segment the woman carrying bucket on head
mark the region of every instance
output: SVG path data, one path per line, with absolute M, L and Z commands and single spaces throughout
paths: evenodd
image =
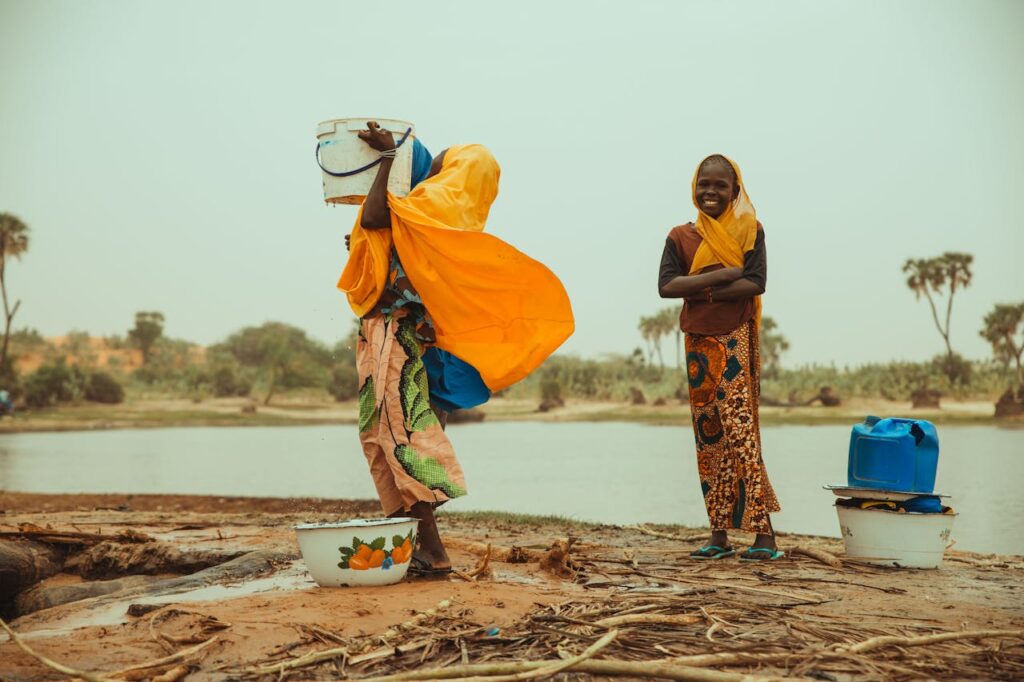
M 767 267 L 764 233 L 745 190 L 738 165 L 722 155 L 712 155 L 699 164 L 692 183 L 692 200 L 698 211 L 697 221 L 671 229 L 666 242 L 659 271 L 659 294 L 664 298 L 685 298 L 679 322 L 685 338 L 689 394 L 696 444 L 699 476 L 712 533 L 709 543 L 689 555 L 695 559 L 720 559 L 735 555 L 728 538 L 729 528 L 756 533 L 755 543 L 741 554 L 740 561 L 776 560 L 784 555 L 777 548 L 769 514 L 781 510 L 762 461 L 759 421 L 760 367 L 759 343 L 760 297 L 765 289 Z
M 573 332 L 573 318 L 568 298 L 558 278 L 545 267 L 482 229 L 497 193 L 500 170 L 492 155 L 481 145 L 452 146 L 434 158 L 424 179 L 403 198 L 386 192 L 395 146 L 394 135 L 370 121 L 359 137 L 383 156 L 377 175 L 358 216 L 350 239 L 350 256 L 338 284 L 361 319 L 357 355 L 359 376 L 360 438 L 385 515 L 410 515 L 420 520 L 419 542 L 410 571 L 421 574 L 447 573 L 452 570 L 434 519 L 434 508 L 467 492 L 464 476 L 430 393 L 424 353 L 434 347 L 445 353 L 430 352 L 426 362 L 434 364 L 431 382 L 450 404 L 479 398 L 478 393 L 503 389 L 528 375 Z

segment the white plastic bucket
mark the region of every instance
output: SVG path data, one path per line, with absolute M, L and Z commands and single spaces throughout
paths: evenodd
M 880 509 L 864 509 L 836 505 L 840 527 L 848 557 L 879 565 L 912 568 L 938 568 L 942 562 L 944 551 L 949 542 L 955 514 L 902 513 Z
M 401 142 L 389 177 L 388 190 L 398 196 L 406 196 L 410 190 L 415 132 L 413 124 L 402 120 L 378 118 L 343 118 L 321 122 L 317 127 L 317 159 L 322 171 L 324 201 L 330 204 L 361 204 L 370 190 L 377 173 L 379 153 L 357 137 L 357 132 L 367 130 L 367 121 L 374 121 L 394 135 L 397 144 Z

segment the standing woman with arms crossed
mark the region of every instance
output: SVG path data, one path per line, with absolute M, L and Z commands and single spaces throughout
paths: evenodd
M 659 296 L 686 299 L 679 320 L 685 339 L 689 393 L 701 485 L 712 534 L 708 544 L 690 554 L 691 558 L 705 560 L 723 559 L 737 554 L 728 539 L 728 529 L 739 529 L 757 534 L 754 544 L 740 555 L 741 562 L 780 559 L 784 554 L 777 549 L 769 514 L 781 511 L 762 459 L 759 419 L 760 371 L 759 334 L 761 311 L 760 296 L 764 293 L 767 273 L 764 233 L 746 193 L 738 166 L 722 155 L 711 155 L 699 165 L 692 183 L 692 200 L 698 211 L 697 221 L 672 229 L 666 241 L 659 272 Z

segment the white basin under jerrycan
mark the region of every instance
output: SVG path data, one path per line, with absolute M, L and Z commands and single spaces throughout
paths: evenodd
M 327 204 L 361 204 L 369 192 L 376 176 L 380 161 L 380 154 L 358 137 L 358 132 L 366 130 L 368 121 L 375 121 L 383 129 L 390 131 L 394 135 L 397 152 L 388 181 L 388 191 L 397 196 L 405 196 L 410 192 L 415 134 L 414 124 L 403 120 L 380 118 L 342 118 L 321 122 L 317 127 L 316 159 L 322 171 L 324 199 Z
M 311 523 L 294 526 L 302 557 L 314 580 L 322 587 L 355 586 L 375 586 L 393 584 L 401 581 L 407 573 L 415 544 L 419 520 L 413 518 L 402 517 L 381 519 L 361 519 L 337 523 L 315 524 Z
M 869 563 L 893 567 L 934 569 L 941 565 L 946 547 L 949 542 L 956 514 L 950 513 L 903 513 L 882 509 L 849 507 L 836 504 L 836 508 L 847 556 Z

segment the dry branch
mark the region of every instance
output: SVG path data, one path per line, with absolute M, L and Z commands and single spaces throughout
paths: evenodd
M 487 543 L 475 542 L 459 538 L 447 537 L 443 540 L 447 547 L 462 550 L 481 557 L 485 556 L 491 551 L 491 560 L 506 563 L 523 563 L 539 561 L 543 558 L 545 552 L 513 546 L 509 547 L 493 546 Z
M 641 524 L 626 526 L 627 529 L 634 530 L 646 535 L 659 538 L 682 542 L 690 542 L 705 539 L 708 533 L 703 533 L 695 535 L 685 536 L 681 536 L 653 530 Z
M 89 682 L 117 682 L 115 680 L 72 668 L 59 663 L 37 653 L 30 647 L 0 618 L 0 626 L 5 630 L 12 640 L 22 651 L 47 667 L 68 676 L 80 678 Z
M 146 671 L 156 668 L 160 668 L 189 659 L 189 658 L 211 646 L 218 641 L 218 637 L 211 637 L 211 638 L 197 645 L 162 658 L 124 668 L 110 674 L 110 675 L 120 677 L 128 677 L 137 672 Z
M 807 678 L 767 676 L 706 670 L 657 661 L 584 660 L 571 667 L 572 672 L 600 676 L 617 676 L 679 680 L 685 682 L 782 682 Z M 468 665 L 429 670 L 420 670 L 373 678 L 365 678 L 359 682 L 402 682 L 413 680 L 453 679 L 462 682 L 469 680 L 479 680 L 490 682 L 503 679 L 499 676 L 512 676 L 523 671 L 541 669 L 550 665 L 550 661 L 526 661 L 518 662 Z
M 401 632 L 407 630 L 411 630 L 451 607 L 453 598 L 440 601 L 435 607 L 419 613 L 412 618 L 387 630 L 383 633 L 382 638 L 386 640 L 396 636 Z
M 365 682 L 381 682 L 394 680 L 427 679 L 449 679 L 461 682 L 513 682 L 543 679 L 579 665 L 612 643 L 618 635 L 618 631 L 612 629 L 578 656 L 560 661 L 546 661 L 534 666 L 528 666 L 522 663 L 516 664 L 514 669 L 504 674 L 495 674 L 474 668 L 487 667 L 466 665 L 439 669 L 432 671 L 417 671 L 413 673 L 365 679 Z M 441 677 L 428 677 L 432 673 L 446 673 Z
M 186 665 L 179 665 L 158 676 L 152 678 L 152 682 L 176 682 L 187 676 L 191 670 L 190 666 Z
M 650 614 L 632 614 L 605 618 L 597 621 L 593 624 L 606 628 L 627 625 L 653 624 L 658 625 L 688 625 L 700 622 L 704 620 L 703 616 L 697 615 L 672 615 Z
M 842 568 L 842 560 L 830 553 L 823 550 L 800 546 L 790 548 L 790 555 L 802 555 L 816 560 L 833 568 L 838 569 Z
M 969 640 L 993 638 L 1001 638 L 1024 639 L 1024 630 L 981 630 L 943 633 L 913 637 L 879 636 L 841 650 L 853 653 L 860 653 L 886 647 L 911 647 L 922 646 L 956 640 Z

